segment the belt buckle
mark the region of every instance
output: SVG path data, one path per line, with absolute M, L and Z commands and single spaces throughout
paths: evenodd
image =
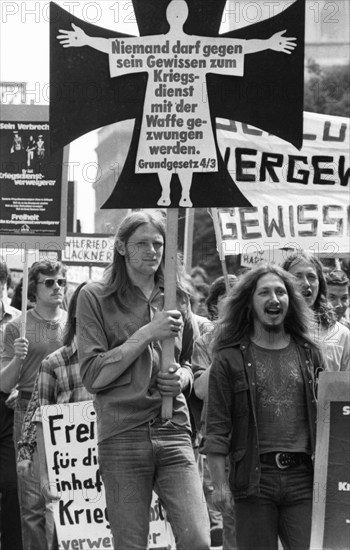
M 280 458 L 282 458 L 282 455 L 286 454 L 282 452 L 277 452 L 275 456 L 275 461 L 278 468 L 282 470 L 287 469 L 291 466 L 288 464 L 283 464 L 280 462 Z

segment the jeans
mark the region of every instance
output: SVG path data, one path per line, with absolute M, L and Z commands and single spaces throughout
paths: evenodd
M 14 414 L 12 409 L 8 408 L 4 401 L 10 396 L 0 391 L 0 480 L 1 508 L 0 512 L 1 550 L 22 550 L 22 542 L 20 512 L 18 498 L 17 482 L 16 461 L 13 439 L 13 432 Z
M 210 550 L 209 520 L 201 483 L 194 457 L 190 436 L 185 430 L 168 420 L 156 419 L 148 423 L 134 429 L 103 441 L 99 446 L 99 457 L 101 472 L 106 492 L 108 516 L 114 538 L 115 550 L 145 550 L 148 546 L 149 514 L 153 489 L 158 494 L 173 530 L 178 550 Z
M 285 550 L 308 550 L 310 543 L 313 493 L 313 470 L 310 459 L 310 464 L 303 463 L 296 467 L 280 471 L 276 466 L 261 464 L 260 496 L 249 497 L 235 500 L 236 518 L 236 533 L 238 550 L 278 550 L 278 536 Z
M 233 505 L 231 512 L 230 510 L 225 513 L 220 513 L 212 502 L 212 497 L 213 487 L 211 479 L 210 472 L 206 457 L 202 456 L 202 461 L 203 481 L 204 493 L 206 498 L 211 525 L 211 528 L 221 528 L 223 541 L 222 546 L 222 550 L 236 550 L 236 527 L 235 510 Z M 227 476 L 228 474 L 228 464 L 227 466 Z
M 46 502 L 41 490 L 40 479 L 40 468 L 37 450 L 35 450 L 32 459 L 31 475 L 18 477 L 18 483 L 19 499 L 21 515 L 23 546 L 24 550 L 56 550 L 57 546 L 57 540 L 54 523 L 52 507 L 51 503 Z M 17 455 L 17 443 L 21 437 L 23 419 L 26 411 L 29 400 L 19 397 L 15 411 L 14 424 L 14 437 L 16 452 Z

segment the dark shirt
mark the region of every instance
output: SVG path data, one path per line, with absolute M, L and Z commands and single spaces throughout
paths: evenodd
M 251 346 L 256 376 L 256 408 L 260 454 L 265 453 L 281 451 L 311 453 L 308 430 L 307 413 L 305 394 L 305 387 L 295 344 L 291 342 L 288 346 L 282 349 L 265 349 L 253 343 Z
M 259 456 L 260 452 L 256 411 L 256 381 L 251 350 L 251 343 L 247 340 L 233 346 L 220 349 L 214 355 L 210 373 L 206 435 L 203 441 L 201 450 L 202 454 L 215 454 L 230 455 L 230 473 L 229 484 L 236 499 L 259 494 L 260 466 Z M 308 426 L 311 451 L 313 453 L 315 448 L 316 424 L 316 377 L 318 370 L 324 370 L 324 363 L 321 355 L 317 349 L 312 347 L 306 342 L 301 341 L 295 343 L 300 367 L 304 382 Z

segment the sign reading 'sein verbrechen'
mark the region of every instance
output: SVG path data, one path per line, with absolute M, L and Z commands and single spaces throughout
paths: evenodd
M 2 243 L 15 242 L 21 247 L 22 240 L 29 247 L 45 249 L 53 243 L 59 244 L 63 242 L 66 231 L 66 192 L 65 188 L 66 178 L 62 176 L 63 160 L 63 150 L 59 151 L 50 156 L 49 141 L 50 131 L 48 120 L 48 108 L 32 106 L 4 106 L 0 123 L 0 140 L 1 152 L 0 175 L 0 233 L 2 237 Z

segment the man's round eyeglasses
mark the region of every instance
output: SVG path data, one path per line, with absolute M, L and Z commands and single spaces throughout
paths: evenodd
M 41 281 L 36 284 L 44 284 L 46 288 L 50 288 L 54 286 L 55 283 L 57 283 L 57 285 L 61 287 L 65 287 L 67 284 L 67 279 L 63 278 L 57 278 L 59 279 L 51 278 L 47 278 L 43 281 Z

